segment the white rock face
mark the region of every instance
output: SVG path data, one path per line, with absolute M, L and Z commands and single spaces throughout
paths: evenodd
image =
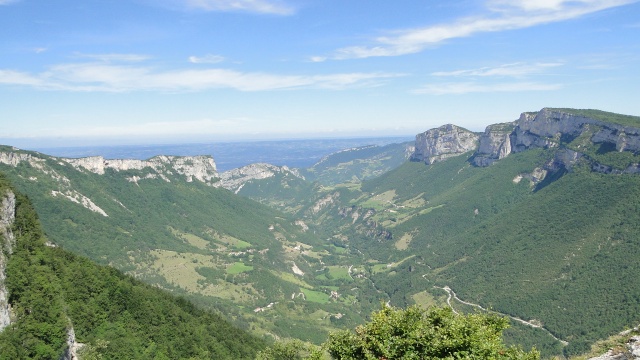
M 102 209 L 98 206 L 90 199 L 74 190 L 67 191 L 63 192 L 52 190 L 50 194 L 54 197 L 61 196 L 75 203 L 79 204 L 88 209 L 92 211 L 100 214 L 106 217 L 109 215 Z
M 105 162 L 103 156 L 92 156 L 94 157 L 89 157 L 73 159 L 63 159 L 68 163 L 72 165 L 77 169 L 83 168 L 89 170 L 89 171 L 100 175 L 104 174 Z
M 484 133 L 479 137 L 479 145 L 474 158 L 474 162 L 476 166 L 488 166 L 497 161 L 509 155 L 512 152 L 510 136 L 515 127 L 515 123 L 506 123 L 502 124 L 496 124 L 487 126 Z
M 286 166 L 281 167 L 264 163 L 257 163 L 223 172 L 219 175 L 220 179 L 214 186 L 224 188 L 237 193 L 241 190 L 245 183 L 254 180 L 264 179 L 273 177 L 277 174 L 288 174 L 303 179 L 305 178 L 300 175 L 298 171 L 294 169 L 290 169 Z
M 534 116 L 530 113 L 523 113 L 517 123 L 517 127 L 515 131 L 514 151 L 516 152 L 524 150 L 532 146 L 542 147 L 553 145 L 542 138 L 558 138 L 562 135 L 571 136 L 578 136 L 592 125 L 600 129 L 589 139 L 596 144 L 605 142 L 615 144 L 618 151 L 640 151 L 640 128 L 633 127 L 610 123 L 583 116 L 575 115 L 555 110 L 544 108 Z
M 3 248 L 10 254 L 12 253 L 12 249 L 15 244 L 15 239 L 13 234 L 11 230 L 11 227 L 15 219 L 15 213 L 16 201 L 15 196 L 12 191 L 7 191 L 2 197 L 0 205 L 0 236 L 4 241 Z
M 293 262 L 292 270 L 294 273 L 295 274 L 300 276 L 304 276 L 304 272 L 294 263 Z
M 334 203 L 340 195 L 339 191 L 334 193 L 330 194 L 320 199 L 311 207 L 310 211 L 312 214 L 316 214 L 329 205 Z
M 558 146 L 563 137 L 570 140 L 584 134 L 594 134 L 588 139 L 595 144 L 608 143 L 614 145 L 617 151 L 640 151 L 640 128 L 610 123 L 587 117 L 576 115 L 553 109 L 545 108 L 536 113 L 522 113 L 519 119 L 513 123 L 489 125 L 484 134 L 480 137 L 478 149 L 474 157 L 474 163 L 478 166 L 488 166 L 514 152 L 519 152 L 536 147 L 549 148 Z M 640 165 L 632 165 L 624 170 L 619 170 L 593 162 L 592 167 L 593 171 L 607 173 L 640 173 Z M 553 166 L 565 165 L 568 170 L 582 154 L 565 151 L 555 158 Z
M 71 325 L 67 332 L 67 347 L 64 352 L 60 360 L 79 360 L 78 353 L 77 355 L 78 351 L 85 345 L 77 342 L 74 329 Z
M 640 336 L 632 336 L 629 340 L 625 345 L 624 349 L 609 350 L 608 352 L 600 356 L 591 358 L 588 360 L 640 360 Z
M 15 245 L 14 235 L 11 231 L 11 227 L 15 219 L 15 195 L 8 190 L 2 197 L 0 209 L 0 333 L 6 327 L 11 324 L 11 307 L 8 301 L 9 295 L 5 282 L 6 280 L 6 273 L 7 255 L 12 253 L 13 246 Z
M 45 157 L 43 158 L 24 153 L 8 152 L 0 152 L 0 163 L 1 163 L 15 167 L 24 162 L 28 163 L 32 167 L 51 177 L 61 184 L 67 185 L 71 182 L 67 178 L 59 174 L 49 166 L 46 163 Z M 36 179 L 29 179 L 35 182 Z
M 151 172 L 142 177 L 137 177 L 136 182 L 141 179 L 159 177 L 169 181 L 166 175 L 176 173 L 184 176 L 187 182 L 197 180 L 209 184 L 218 176 L 215 162 L 211 156 L 157 156 L 147 160 L 124 159 L 106 160 L 100 156 L 75 159 L 60 159 L 79 169 L 84 169 L 100 175 L 104 174 L 106 169 L 113 169 L 116 171 L 139 170 L 148 170 Z
M 109 215 L 91 199 L 74 189 L 69 179 L 59 174 L 55 169 L 55 165 L 66 166 L 70 165 L 78 171 L 88 171 L 102 176 L 109 169 L 117 171 L 137 171 L 139 174 L 128 177 L 129 181 L 137 184 L 139 180 L 160 178 L 170 183 L 169 175 L 175 178 L 176 174 L 188 182 L 199 181 L 212 186 L 217 180 L 217 170 L 213 158 L 209 156 L 190 156 L 186 157 L 170 156 L 157 156 L 147 160 L 133 160 L 129 159 L 117 160 L 106 160 L 100 156 L 73 159 L 49 157 L 35 153 L 20 152 L 16 148 L 16 152 L 0 152 L 0 163 L 15 167 L 22 163 L 26 163 L 43 174 L 48 175 L 56 181 L 57 186 L 49 191 L 53 197 L 61 197 L 78 204 L 105 217 Z M 31 177 L 30 181 L 37 181 L 37 177 Z M 120 201 L 116 200 L 119 204 L 124 207 Z
M 306 232 L 309 228 L 307 224 L 302 220 L 296 220 L 295 223 L 295 225 L 300 226 L 303 232 Z
M 167 182 L 171 182 L 168 176 L 181 175 L 187 183 L 196 180 L 212 186 L 217 180 L 218 175 L 215 162 L 211 156 L 157 156 L 147 160 L 124 159 L 106 160 L 100 156 L 80 158 L 61 158 L 33 155 L 29 153 L 17 152 L 0 152 L 0 163 L 15 167 L 24 162 L 45 174 L 49 175 L 64 188 L 69 188 L 70 180 L 56 172 L 52 166 L 48 165 L 47 161 L 52 160 L 63 166 L 68 164 L 80 171 L 88 171 L 102 176 L 108 168 L 119 172 L 133 170 L 141 173 L 129 177 L 128 180 L 136 183 L 143 179 L 153 179 L 160 178 Z M 37 181 L 35 177 L 29 180 Z
M 451 124 L 447 124 L 438 128 L 432 129 L 420 134 L 416 135 L 415 146 L 415 150 L 411 158 L 413 161 L 423 161 L 427 164 L 432 164 L 450 157 L 459 155 L 475 149 L 478 145 L 479 136 L 468 130 Z

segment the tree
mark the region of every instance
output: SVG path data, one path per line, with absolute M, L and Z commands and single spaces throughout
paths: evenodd
M 311 360 L 317 360 L 322 359 L 322 354 L 321 350 L 314 347 L 313 345 L 309 346 L 298 339 L 287 341 L 277 342 L 273 345 L 265 349 L 258 353 L 256 359 L 259 360 L 300 360 L 304 359 Z
M 508 327 L 508 319 L 494 315 L 476 314 L 462 315 L 455 313 L 448 307 L 424 309 L 416 306 L 410 307 L 405 310 L 383 305 L 381 310 L 372 314 L 371 321 L 356 328 L 354 332 L 346 330 L 333 333 L 323 345 L 332 359 L 343 360 L 397 360 L 401 359 L 430 360 L 438 359 L 527 360 L 538 360 L 541 355 L 533 348 L 529 353 L 514 347 L 507 347 L 502 340 L 502 331 Z M 278 343 L 260 354 L 269 355 L 259 358 L 264 360 L 287 359 L 318 359 L 318 353 L 315 357 L 306 357 L 299 352 L 300 343 Z
M 516 348 L 506 347 L 501 339 L 502 331 L 508 327 L 508 320 L 494 315 L 475 314 L 461 315 L 455 313 L 447 307 L 424 310 L 416 305 L 405 310 L 384 306 L 381 310 L 373 313 L 371 322 L 356 328 L 355 334 L 346 330 L 331 334 L 326 346 L 332 358 L 343 360 L 354 359 L 388 360 L 401 359 L 515 359 L 529 360 L 539 359 L 539 354 L 535 349 L 528 353 Z

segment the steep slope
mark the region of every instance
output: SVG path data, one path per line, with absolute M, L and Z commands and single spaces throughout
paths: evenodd
M 398 304 L 411 303 L 415 294 L 427 288 L 435 297 L 442 293 L 441 287 L 449 286 L 464 300 L 539 324 L 568 344 L 563 350 L 568 354 L 584 351 L 589 343 L 640 320 L 640 289 L 634 279 L 639 270 L 636 259 L 640 254 L 640 209 L 637 204 L 640 193 L 640 177 L 635 174 L 638 162 L 633 145 L 616 146 L 614 141 L 634 144 L 638 128 L 560 111 L 543 109 L 539 114 L 523 114 L 520 121 L 492 129 L 503 132 L 496 137 L 510 141 L 514 151 L 499 153 L 506 146 L 498 141 L 494 151 L 472 152 L 427 166 L 417 163 L 409 163 L 362 186 L 364 197 L 355 204 L 366 208 L 377 203 L 375 221 L 391 233 L 392 239 L 382 243 L 355 243 L 359 250 L 375 258 L 381 258 L 395 249 L 395 260 L 414 253 L 415 258 L 400 265 L 393 276 L 381 273 L 372 280 Z M 473 166 L 480 155 L 490 155 L 492 166 L 487 168 Z M 594 148 L 614 149 L 598 153 Z
M 509 340 L 527 346 L 535 345 L 547 355 L 580 353 L 587 349 L 589 344 L 640 320 L 640 289 L 633 279 L 639 269 L 635 258 L 640 255 L 637 200 L 639 196 L 640 178 L 636 173 L 640 162 L 635 145 L 640 118 L 589 110 L 544 109 L 536 113 L 524 113 L 516 122 L 491 125 L 479 136 L 454 126 L 443 127 L 417 135 L 415 160 L 365 183 L 315 188 L 296 213 L 323 238 L 345 251 L 351 279 L 341 291 L 363 279 L 371 283 L 379 296 L 389 298 L 394 305 L 450 303 L 463 311 L 473 311 L 479 306 L 512 316 L 514 328 L 508 331 Z M 356 298 L 363 302 L 371 293 L 363 290 Z M 447 299 L 454 290 L 458 297 Z
M 127 161 L 108 160 L 110 166 L 99 167 L 105 160 L 97 159 L 66 159 L 5 147 L 0 152 L 0 166 L 19 189 L 29 195 L 42 218 L 43 226 L 51 242 L 103 264 L 112 265 L 146 282 L 185 296 L 202 307 L 220 310 L 235 323 L 262 336 L 294 336 L 318 342 L 324 341 L 327 332 L 338 326 L 355 326 L 378 300 L 353 305 L 351 298 L 331 294 L 338 289 L 334 282 L 317 279 L 318 274 L 329 266 L 342 267 L 342 250 L 323 240 L 300 219 L 284 214 L 224 189 L 215 187 L 218 183 L 210 160 L 158 157 L 129 167 Z M 374 291 L 370 285 L 365 284 L 365 288 Z
M 16 196 L 4 177 L 0 175 L 0 191 L 4 205 L 0 220 L 9 225 L 9 231 L 15 236 L 2 236 L 4 268 L 0 268 L 0 286 L 5 288 L 11 316 L 9 324 L 0 330 L 0 359 L 75 359 L 77 353 L 90 358 L 158 359 L 163 358 L 235 359 L 241 358 L 250 359 L 264 345 L 261 341 L 234 327 L 218 316 L 198 309 L 184 300 L 174 298 L 162 291 L 144 284 L 111 268 L 96 265 L 83 258 L 57 247 L 46 246 L 37 216 L 27 199 L 21 195 Z

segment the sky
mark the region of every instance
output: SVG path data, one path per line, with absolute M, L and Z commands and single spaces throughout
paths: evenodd
M 25 148 L 64 146 L 193 143 L 220 141 L 413 135 L 450 122 L 480 132 L 489 124 L 516 120 L 521 112 L 536 111 L 544 107 L 589 108 L 640 116 L 640 2 L 634 0 L 271 0 L 0 0 L 0 143 Z

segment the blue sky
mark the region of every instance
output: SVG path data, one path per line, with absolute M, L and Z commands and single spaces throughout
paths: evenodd
M 489 124 L 515 120 L 521 112 L 550 107 L 592 108 L 640 116 L 640 2 L 632 0 L 454 0 L 446 1 L 296 0 L 0 0 L 0 143 L 24 147 L 198 142 L 261 139 L 412 135 L 449 122 L 479 131 Z

